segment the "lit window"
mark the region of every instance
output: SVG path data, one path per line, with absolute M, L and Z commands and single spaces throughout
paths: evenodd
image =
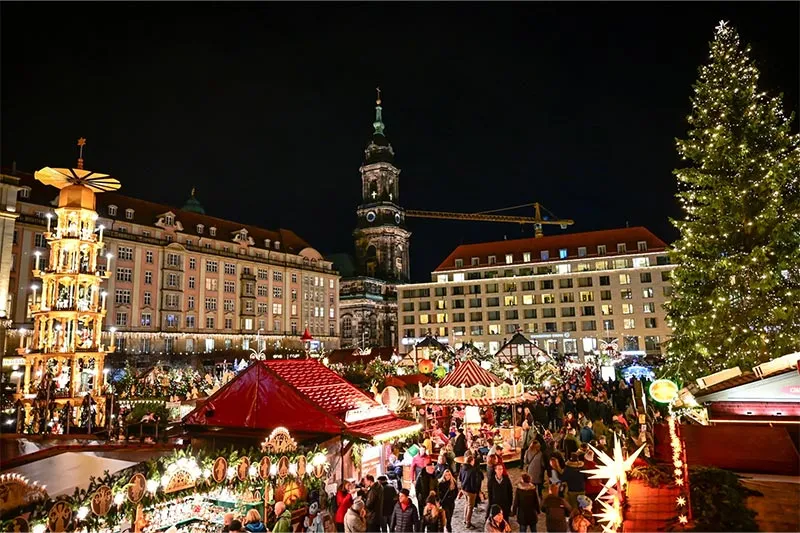
M 629 315 L 634 313 L 634 308 L 632 304 L 622 304 L 622 314 L 625 315 Z
M 542 260 L 549 260 L 549 251 L 547 250 L 543 250 L 540 252 L 540 256 Z
M 117 208 L 118 209 L 116 205 L 109 205 L 107 209 L 108 209 L 108 215 L 111 216 L 116 216 L 117 212 Z
M 506 264 L 510 264 L 513 263 L 513 254 L 506 254 L 505 256 L 505 260 Z
M 202 224 L 197 224 L 196 229 L 198 234 L 202 234 L 204 230 L 204 225 Z
M 132 220 L 134 217 L 134 210 L 129 208 L 127 208 L 125 213 L 126 219 Z
M 635 319 L 631 318 L 627 319 L 623 319 L 623 325 L 624 329 L 635 329 Z
M 631 283 L 629 274 L 620 274 L 619 277 L 619 281 L 620 285 L 626 285 Z
M 566 259 L 568 254 L 566 247 L 561 249 L 559 249 L 559 258 L 562 259 Z
M 529 252 L 524 252 L 523 255 L 523 262 L 530 262 L 531 260 L 531 253 Z
M 488 256 L 488 264 L 493 265 L 491 264 L 496 264 L 496 256 L 492 255 L 493 256 Z
M 579 247 L 578 250 L 578 257 L 585 257 L 587 254 L 587 248 L 585 247 Z
M 212 227 L 209 228 L 209 233 L 211 237 L 216 236 L 216 228 L 212 226 Z

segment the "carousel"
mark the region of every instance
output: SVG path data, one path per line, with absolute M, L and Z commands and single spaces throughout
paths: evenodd
M 487 448 L 498 445 L 502 446 L 504 460 L 512 461 L 519 458 L 516 444 L 521 436 L 522 428 L 516 424 L 516 405 L 534 399 L 526 393 L 523 385 L 512 378 L 512 383 L 507 382 L 483 368 L 471 358 L 458 364 L 456 368 L 435 385 L 420 385 L 418 396 L 411 401 L 414 405 L 420 407 L 424 414 L 426 430 L 442 427 L 449 427 L 453 419 L 461 419 L 467 433 L 485 443 Z M 511 424 L 499 425 L 495 423 L 494 406 L 512 406 Z M 435 415 L 431 418 L 428 407 L 433 408 Z M 463 457 L 457 457 L 455 462 L 463 462 Z

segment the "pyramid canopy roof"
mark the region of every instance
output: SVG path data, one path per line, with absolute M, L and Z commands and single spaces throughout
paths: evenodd
M 418 342 L 415 346 L 415 348 L 431 348 L 438 349 L 445 352 L 449 351 L 449 348 L 445 345 L 437 340 L 434 336 L 429 333 L 425 337 L 422 341 Z
M 492 384 L 499 385 L 503 383 L 502 379 L 484 369 L 472 359 L 468 359 L 458 365 L 455 370 L 446 375 L 439 383 L 440 387 L 451 385 L 460 388 L 462 384 L 467 387 L 479 385 L 490 387 Z
M 537 356 L 542 355 L 547 356 L 547 353 L 537 346 L 519 331 L 518 331 L 496 352 L 495 356 L 501 363 L 508 364 L 518 363 L 520 358 L 533 355 Z
M 314 359 L 288 359 L 255 362 L 240 373 L 198 407 L 184 417 L 184 426 L 203 426 L 236 430 L 258 430 L 264 433 L 282 425 L 292 433 L 309 436 L 315 434 L 338 435 L 344 433 L 363 438 L 377 438 L 386 433 L 407 430 L 411 432 L 417 424 L 396 417 L 367 395 Z

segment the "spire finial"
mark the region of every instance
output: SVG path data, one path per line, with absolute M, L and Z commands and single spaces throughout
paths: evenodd
M 79 169 L 83 169 L 83 149 L 86 143 L 86 139 L 82 137 L 78 139 L 77 145 L 80 149 L 79 156 L 77 163 L 77 168 Z
M 375 119 L 373 124 L 374 130 L 374 134 L 381 135 L 383 136 L 385 127 L 382 121 L 382 109 L 381 105 L 382 101 L 380 96 L 381 92 L 380 87 L 376 87 L 377 95 L 375 111 L 376 112 Z

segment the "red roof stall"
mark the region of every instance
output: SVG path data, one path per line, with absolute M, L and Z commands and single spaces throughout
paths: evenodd
M 333 437 L 348 437 L 374 442 L 379 442 L 420 431 L 420 424 L 399 418 L 338 375 L 314 359 L 263 360 L 253 363 L 183 419 L 184 430 L 194 438 L 211 439 L 215 443 L 236 438 L 251 438 L 262 439 L 277 427 L 285 427 L 299 441 L 320 443 Z

